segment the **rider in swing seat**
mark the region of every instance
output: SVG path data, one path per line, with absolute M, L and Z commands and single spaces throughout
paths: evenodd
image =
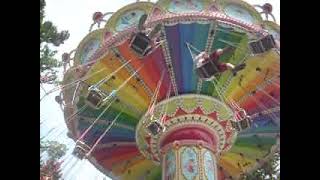
M 234 76 L 235 76 L 237 72 L 245 68 L 245 64 L 244 63 L 237 66 L 232 65 L 234 64 L 228 63 L 219 62 L 220 56 L 234 49 L 233 47 L 227 47 L 223 49 L 218 49 L 209 55 L 207 52 L 202 52 L 198 55 L 197 55 L 195 59 L 197 63 L 196 68 L 196 70 L 200 78 L 207 80 L 211 80 L 216 74 L 226 72 L 224 71 L 231 70 Z

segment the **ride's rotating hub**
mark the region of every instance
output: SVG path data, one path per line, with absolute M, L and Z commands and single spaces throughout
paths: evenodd
M 232 126 L 231 121 L 234 121 L 233 111 L 224 103 L 215 98 L 202 95 L 190 94 L 176 96 L 158 103 L 155 107 L 153 115 L 147 114 L 142 117 L 136 129 L 136 139 L 140 152 L 147 158 L 157 163 L 163 164 L 167 153 L 173 150 L 182 154 L 183 149 L 190 149 L 201 155 L 202 150 L 208 152 L 214 159 L 219 158 L 220 154 L 230 149 L 236 138 L 237 132 Z M 154 133 L 150 132 L 149 126 L 155 123 L 163 127 L 160 132 Z M 202 161 L 197 163 L 202 166 L 203 162 Z M 179 147 L 182 148 L 180 153 Z

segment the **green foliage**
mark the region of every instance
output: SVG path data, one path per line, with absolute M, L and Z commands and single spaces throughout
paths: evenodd
M 68 31 L 63 31 L 59 32 L 54 24 L 50 21 L 44 21 L 45 14 L 44 10 L 45 6 L 46 5 L 45 0 L 40 0 L 40 73 L 42 73 L 46 72 L 52 74 L 56 73 L 56 71 L 52 68 L 57 68 L 62 66 L 62 63 L 60 62 L 56 59 L 54 57 L 57 52 L 58 51 L 52 50 L 50 46 L 55 46 L 57 47 L 64 43 L 64 41 L 68 39 L 70 35 L 69 35 Z M 57 78 L 53 76 L 52 80 L 56 79 Z
M 64 31 L 58 32 L 57 27 L 50 21 L 45 21 L 40 27 L 40 44 L 44 42 L 46 43 L 50 43 L 54 45 L 54 46 L 58 46 L 62 44 L 63 44 L 63 42 L 69 38 L 69 34 L 68 31 Z
M 60 167 L 61 163 L 58 160 L 66 154 L 67 149 L 66 145 L 60 143 L 56 141 L 43 141 L 43 139 L 40 139 L 40 153 L 42 153 L 46 152 L 48 156 L 48 157 L 45 161 L 40 158 L 40 176 L 42 177 L 47 176 L 52 177 L 53 180 L 57 180 L 61 178 L 61 172 Z
M 43 21 L 44 15 L 44 10 L 45 4 L 46 6 L 45 0 L 40 0 L 40 27 Z
M 279 174 L 280 176 L 280 168 L 279 170 L 280 162 L 280 153 L 275 153 L 272 158 L 270 158 L 267 162 L 263 164 L 263 166 L 259 168 L 250 174 L 248 174 L 244 175 L 243 179 L 246 180 L 278 180 L 280 179 Z
M 50 49 L 46 43 L 40 50 L 40 55 L 41 59 L 40 64 L 40 71 L 43 72 L 47 70 L 51 70 L 52 72 L 52 67 L 57 67 L 61 66 L 61 63 L 58 62 L 54 57 L 54 56 L 57 52 L 58 51 L 54 51 L 50 50 Z
M 40 152 L 46 152 L 48 156 L 48 160 L 49 159 L 53 161 L 56 161 L 60 159 L 60 158 L 64 156 L 67 150 L 67 149 L 66 145 L 60 143 L 56 141 L 51 141 L 41 142 L 40 140 Z

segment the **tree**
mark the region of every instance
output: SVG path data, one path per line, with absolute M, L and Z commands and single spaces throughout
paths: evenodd
M 61 163 L 59 162 L 54 161 L 50 160 L 47 160 L 46 163 L 41 166 L 40 171 L 40 179 L 52 178 L 50 179 L 55 180 L 59 180 L 61 177 L 62 176 L 60 168 L 61 168 Z
M 271 158 L 266 162 L 259 168 L 250 174 L 248 174 L 244 175 L 243 179 L 246 180 L 276 180 L 280 179 L 280 171 L 279 167 L 280 163 L 280 153 L 275 153 L 272 158 Z
M 60 62 L 54 57 L 57 52 L 57 51 L 51 49 L 50 46 L 55 46 L 57 47 L 64 43 L 64 41 L 68 39 L 70 35 L 68 31 L 58 31 L 56 26 L 50 21 L 44 21 L 45 14 L 44 10 L 45 6 L 46 5 L 45 0 L 40 0 L 40 74 L 42 74 L 42 76 L 40 76 L 40 82 L 45 83 L 54 83 L 57 77 L 55 68 L 61 67 L 62 63 Z
M 59 160 L 60 158 L 64 156 L 67 150 L 67 149 L 66 145 L 60 143 L 56 141 L 50 141 L 42 142 L 42 145 L 40 140 L 40 151 L 42 152 L 46 152 L 48 156 L 49 159 L 55 161 Z
M 45 153 L 47 154 L 47 158 L 45 159 L 45 163 L 40 157 L 40 179 L 44 179 L 48 177 L 52 178 L 52 180 L 57 180 L 61 178 L 61 172 L 60 168 L 62 162 L 59 162 L 59 159 L 64 156 L 67 150 L 67 146 L 56 141 L 43 141 L 41 138 L 40 143 L 40 153 Z

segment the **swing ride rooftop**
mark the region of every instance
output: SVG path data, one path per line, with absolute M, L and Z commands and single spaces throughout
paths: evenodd
M 76 141 L 91 126 L 90 130 L 81 138 L 91 148 L 98 139 L 102 138 L 88 158 L 98 169 L 110 177 L 117 179 L 137 179 L 144 176 L 148 172 L 148 179 L 159 179 L 161 175 L 161 168 L 152 157 L 148 157 L 143 149 L 147 149 L 150 145 L 139 128 L 154 94 L 158 96 L 154 114 L 160 116 L 162 109 L 162 104 L 168 103 L 166 114 L 172 117 L 177 116 L 181 113 L 200 111 L 204 114 L 212 114 L 212 108 L 217 105 L 214 99 L 220 99 L 220 103 L 226 103 L 227 99 L 231 99 L 242 108 L 253 118 L 252 125 L 249 129 L 242 131 L 224 147 L 229 150 L 222 153 L 219 160 L 219 177 L 237 177 L 243 172 L 249 172 L 260 166 L 275 150 L 279 144 L 278 139 L 280 131 L 280 61 L 279 52 L 272 50 L 259 54 L 253 55 L 250 50 L 248 44 L 257 34 L 272 34 L 276 40 L 280 40 L 280 26 L 274 22 L 263 20 L 259 13 L 252 5 L 240 0 L 194 0 L 190 1 L 172 0 L 160 0 L 156 3 L 146 2 L 138 2 L 128 5 L 113 13 L 103 28 L 91 31 L 81 42 L 75 52 L 73 67 L 69 68 L 64 75 L 63 85 L 77 82 L 79 72 L 85 74 L 80 84 L 63 87 L 64 114 L 70 137 Z M 223 73 L 216 77 L 216 81 L 204 81 L 200 80 L 194 70 L 193 57 L 200 51 L 210 52 L 230 45 L 236 47 L 235 51 L 223 55 L 220 60 L 234 64 L 245 62 L 247 66 L 234 77 L 231 72 Z M 137 31 L 136 25 L 142 14 L 148 14 L 146 27 L 152 27 L 161 22 L 161 30 L 159 34 L 161 45 L 156 47 L 149 55 L 141 58 L 131 51 L 129 47 L 131 34 Z M 103 82 L 98 88 L 106 92 L 117 90 L 117 100 L 107 103 L 100 110 L 85 105 L 85 99 L 88 92 L 88 87 L 97 83 L 109 76 L 110 80 Z M 101 136 L 121 111 L 121 114 L 111 129 L 102 137 Z M 220 119 L 227 119 L 231 112 L 227 111 L 218 115 Z M 157 92 L 157 86 L 160 80 L 162 84 Z M 170 100 L 166 99 L 169 94 Z

